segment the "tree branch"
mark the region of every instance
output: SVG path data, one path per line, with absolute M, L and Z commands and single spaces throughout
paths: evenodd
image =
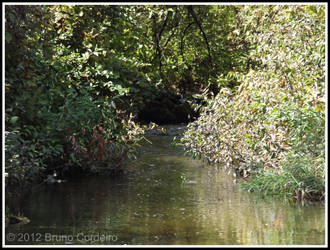
M 189 13 L 193 18 L 195 22 L 198 26 L 201 32 L 206 44 L 207 48 L 210 61 L 212 61 L 211 58 L 211 51 L 208 41 L 207 37 L 203 29 L 201 24 L 198 19 L 196 14 L 193 8 L 193 6 L 187 6 L 188 11 Z
M 155 34 L 156 50 L 156 57 L 160 58 L 159 59 L 159 67 L 160 75 L 162 75 L 162 64 L 161 60 L 162 52 L 160 45 L 160 42 L 162 34 L 165 28 L 168 21 L 169 16 L 169 12 L 168 11 L 165 19 L 159 32 L 157 33 L 156 34 L 157 30 L 155 30 Z M 154 24 L 156 27 L 156 19 L 154 16 Z

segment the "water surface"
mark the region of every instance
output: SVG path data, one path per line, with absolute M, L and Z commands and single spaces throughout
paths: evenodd
M 234 179 L 219 167 L 209 166 L 200 161 L 183 155 L 182 151 L 177 148 L 169 147 L 172 137 L 164 136 L 150 137 L 153 143 L 142 147 L 138 160 L 125 167 L 125 174 L 117 178 L 99 176 L 79 178 L 63 183 L 43 186 L 25 199 L 20 208 L 22 213 L 32 221 L 28 224 L 6 228 L 6 244 L 79 244 L 152 245 L 156 244 L 167 245 L 304 245 L 325 245 L 325 210 L 324 203 L 315 203 L 302 206 L 281 198 L 265 197 L 257 193 L 251 194 L 234 184 Z

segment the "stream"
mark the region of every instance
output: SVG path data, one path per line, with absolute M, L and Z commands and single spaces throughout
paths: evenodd
M 141 146 L 138 159 L 125 167 L 125 173 L 117 178 L 102 176 L 76 178 L 63 183 L 44 185 L 21 202 L 20 207 L 21 213 L 30 219 L 30 223 L 19 225 L 10 225 L 6 230 L 6 244 L 44 245 L 126 245 L 277 245 L 325 245 L 325 204 L 320 202 L 301 205 L 283 198 L 265 197 L 259 193 L 249 193 L 234 183 L 234 178 L 219 167 L 208 165 L 183 154 L 182 150 L 171 146 L 172 136 L 152 136 L 147 138 L 153 143 Z

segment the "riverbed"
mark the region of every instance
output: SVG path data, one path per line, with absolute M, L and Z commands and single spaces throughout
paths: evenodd
M 42 186 L 20 203 L 20 213 L 30 219 L 30 223 L 7 227 L 6 232 L 6 244 L 82 245 L 186 245 L 325 245 L 325 203 L 297 204 L 289 200 L 278 197 L 266 197 L 258 193 L 249 193 L 235 184 L 235 179 L 219 166 L 210 166 L 203 162 L 184 155 L 182 149 L 171 146 L 172 136 L 152 136 L 147 138 L 153 143 L 146 143 L 141 147 L 137 160 L 124 167 L 124 173 L 119 177 L 98 176 L 75 178 L 63 183 Z

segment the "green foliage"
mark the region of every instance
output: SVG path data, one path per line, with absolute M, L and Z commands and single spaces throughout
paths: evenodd
M 95 150 L 106 150 L 102 147 L 109 147 L 110 151 L 118 152 L 112 159 L 120 159 L 122 152 L 131 152 L 135 141 L 140 140 L 137 136 L 141 131 L 133 121 L 136 114 L 162 97 L 180 93 L 184 95 L 199 92 L 199 88 L 207 88 L 211 79 L 216 78 L 218 69 L 225 74 L 232 70 L 233 65 L 241 65 L 242 61 L 234 61 L 242 53 L 241 45 L 228 36 L 235 27 L 235 14 L 238 7 L 206 6 L 108 6 L 55 5 L 51 6 L 35 5 L 7 5 L 5 9 L 5 52 L 6 128 L 8 135 L 6 142 L 7 148 L 6 167 L 10 168 L 9 177 L 19 173 L 19 183 L 27 179 L 27 172 L 32 179 L 55 165 L 76 164 L 93 165 L 86 162 L 95 160 Z M 103 128 L 101 136 L 104 141 L 102 145 L 92 141 L 94 128 Z M 23 173 L 20 168 L 24 162 L 31 162 Z M 217 35 L 225 32 L 225 36 Z M 227 82 L 219 85 L 227 86 Z M 14 140 L 15 136 L 20 139 Z M 12 158 L 16 159 L 14 164 Z
M 153 9 L 153 11 L 160 9 L 157 13 L 153 12 L 151 14 L 153 22 L 152 27 L 152 31 L 154 34 L 154 44 L 156 52 L 154 60 L 164 83 L 173 91 L 179 91 L 189 98 L 194 94 L 198 93 L 203 89 L 211 87 L 212 91 L 217 92 L 217 87 L 221 85 L 230 86 L 236 86 L 234 79 L 224 82 L 219 74 L 220 71 L 224 75 L 230 74 L 234 68 L 244 68 L 246 64 L 243 56 L 246 52 L 246 46 L 237 40 L 235 42 L 230 35 L 236 27 L 235 16 L 239 7 L 235 6 L 179 6 L 169 7 L 161 6 Z
M 129 82 L 133 80 L 146 85 L 148 80 L 140 74 L 137 66 L 131 61 L 120 55 L 107 55 L 112 49 L 99 46 L 108 37 L 98 40 L 86 30 L 92 27 L 92 31 L 101 32 L 104 26 L 102 17 L 98 17 L 100 11 L 109 18 L 117 16 L 117 8 L 109 6 L 109 8 L 87 8 L 82 12 L 83 7 L 67 6 L 6 6 L 6 132 L 6 171 L 8 175 L 8 185 L 22 188 L 41 177 L 48 171 L 55 168 L 61 170 L 64 166 L 80 165 L 88 171 L 99 171 L 94 169 L 95 165 L 102 165 L 107 169 L 118 168 L 124 159 L 132 156 L 134 146 L 143 130 L 134 123 L 132 113 L 139 104 L 130 94 Z M 95 19 L 81 19 L 82 15 L 95 15 Z M 95 128 L 102 129 L 102 134 L 94 135 Z M 99 143 L 92 142 L 96 135 Z M 144 89 L 136 87 L 136 92 Z M 93 23 L 99 18 L 98 23 Z
M 310 157 L 306 156 L 290 156 L 287 157 L 286 162 L 282 162 L 283 170 L 281 171 L 265 171 L 259 174 L 254 174 L 249 182 L 240 184 L 250 192 L 259 191 L 268 194 L 284 195 L 294 197 L 296 199 L 301 201 L 306 199 L 311 200 L 323 200 L 325 193 L 324 171 L 325 171 L 324 167 L 325 161 L 322 159 L 315 159 L 312 163 Z
M 194 157 L 204 157 L 210 162 L 224 162 L 235 168 L 243 175 L 271 170 L 273 174 L 294 171 L 288 164 L 295 158 L 315 163 L 324 160 L 325 100 L 325 79 L 324 75 L 325 59 L 325 11 L 322 5 L 276 6 L 199 6 L 93 5 L 7 5 L 5 9 L 5 78 L 6 169 L 9 184 L 22 186 L 46 174 L 56 167 L 78 165 L 90 172 L 116 168 L 132 156 L 143 130 L 137 123 L 140 112 L 153 108 L 153 113 L 159 113 L 157 107 L 152 107 L 154 103 L 167 103 L 158 100 L 180 95 L 186 105 L 172 105 L 181 108 L 180 115 L 192 105 L 201 112 L 200 118 L 190 125 L 182 142 Z M 301 161 L 293 161 L 292 166 L 303 166 Z M 321 162 L 318 169 L 322 170 Z
M 325 37 L 324 6 L 316 6 L 312 10 L 307 7 L 299 6 L 245 6 L 238 14 L 238 19 L 242 22 L 241 28 L 237 33 L 242 34 L 250 46 L 249 60 L 255 65 L 247 73 L 237 72 L 236 77 L 242 84 L 234 91 L 224 87 L 215 98 L 207 100 L 208 104 L 203 110 L 199 119 L 190 125 L 182 141 L 188 151 L 195 155 L 200 155 L 211 162 L 221 162 L 232 168 L 245 177 L 250 173 L 254 174 L 254 186 L 258 183 L 263 184 L 258 188 L 267 190 L 274 186 L 281 186 L 280 182 L 288 181 L 288 177 L 298 178 L 300 184 L 291 186 L 299 191 L 303 185 L 305 194 L 314 192 L 320 197 L 323 192 L 324 175 L 318 174 L 324 170 L 325 147 L 325 54 L 324 45 Z M 316 168 L 310 163 L 321 162 Z M 286 162 L 293 163 L 288 168 Z M 309 187 L 314 191 L 308 192 Z M 315 179 L 309 178 L 314 175 Z M 295 161 L 291 159 L 300 159 Z

